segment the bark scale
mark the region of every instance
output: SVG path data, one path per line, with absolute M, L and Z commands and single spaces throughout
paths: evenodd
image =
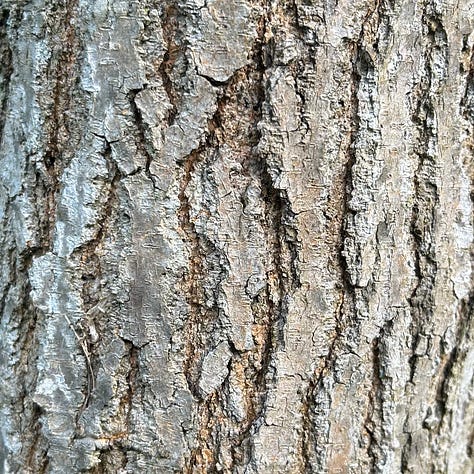
M 465 473 L 474 470 L 474 373 L 472 252 L 473 248 L 474 2 L 447 0 L 211 0 L 117 1 L 5 0 L 0 8 L 0 103 L 1 321 L 0 460 L 3 472 L 59 473 L 70 472 L 111 473 L 141 472 L 330 473 Z

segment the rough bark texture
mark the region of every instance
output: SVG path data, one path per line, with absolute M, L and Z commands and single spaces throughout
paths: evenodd
M 472 278 L 474 146 L 474 2 L 470 0 L 3 0 L 0 7 L 0 172 L 1 258 L 0 463 L 5 473 L 399 473 L 468 473 L 474 470 L 474 287 Z

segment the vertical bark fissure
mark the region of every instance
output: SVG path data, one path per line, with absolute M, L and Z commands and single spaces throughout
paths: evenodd
M 432 63 L 433 59 L 433 50 L 438 47 L 438 34 L 445 38 L 445 34 L 440 18 L 434 16 L 429 16 L 426 9 L 424 15 L 425 27 L 428 31 L 428 42 L 425 60 L 425 73 L 417 91 L 419 95 L 413 116 L 413 120 L 419 130 L 419 140 L 417 152 L 419 164 L 414 176 L 415 194 L 415 203 L 413 207 L 411 230 L 415 245 L 415 267 L 418 283 L 410 299 L 410 303 L 412 307 L 414 345 L 419 334 L 429 321 L 433 306 L 433 292 L 437 269 L 436 255 L 433 240 L 436 221 L 436 208 L 439 202 L 435 150 L 437 143 L 437 127 L 433 97 L 436 91 L 433 82 L 436 78 Z M 412 380 L 414 368 L 412 359 Z
M 100 334 L 106 333 L 106 328 L 102 319 L 102 311 L 98 306 L 101 299 L 103 290 L 101 281 L 103 274 L 100 252 L 110 226 L 118 200 L 117 191 L 122 174 L 112 157 L 111 144 L 104 138 L 104 142 L 102 154 L 107 164 L 109 176 L 109 182 L 107 183 L 108 195 L 102 207 L 101 212 L 96 224 L 97 228 L 95 235 L 89 240 L 75 249 L 72 255 L 78 259 L 82 285 L 81 293 L 82 305 L 85 317 L 79 321 L 71 328 L 79 339 L 78 343 L 86 361 L 87 373 L 87 383 L 85 387 L 84 399 L 77 416 L 78 422 L 84 410 L 88 407 L 96 387 L 96 377 L 100 362 Z M 68 320 L 69 325 L 73 323 Z
M 464 95 L 461 102 L 461 111 L 463 115 L 471 125 L 471 138 L 474 132 L 474 45 L 471 49 L 469 63 L 466 78 L 466 82 Z M 467 45 L 465 45 L 463 50 L 467 49 Z
M 188 273 L 185 278 L 186 292 L 189 308 L 189 313 L 184 331 L 186 335 L 186 351 L 184 367 L 184 371 L 188 383 L 188 387 L 196 398 L 200 398 L 198 387 L 198 376 L 196 367 L 193 367 L 196 361 L 198 351 L 199 329 L 202 322 L 200 319 L 209 315 L 209 311 L 201 312 L 202 289 L 200 283 L 203 273 L 203 259 L 205 258 L 201 253 L 201 248 L 200 239 L 193 222 L 191 218 L 191 204 L 186 194 L 186 190 L 191 182 L 193 172 L 197 161 L 201 159 L 201 155 L 204 151 L 204 147 L 193 151 L 189 156 L 185 158 L 183 166 L 183 176 L 180 187 L 179 199 L 181 204 L 179 209 L 180 225 L 187 239 L 190 249 Z
M 171 3 L 166 3 L 163 9 L 161 20 L 163 35 L 166 47 L 166 51 L 158 69 L 160 75 L 169 100 L 172 106 L 167 118 L 168 125 L 172 125 L 178 112 L 179 95 L 173 82 L 172 72 L 180 53 L 179 43 L 180 39 L 178 33 L 178 18 L 177 20 L 178 11 L 175 5 Z
M 0 56 L 2 60 L 0 64 L 0 143 L 2 142 L 4 126 L 6 119 L 7 105 L 10 80 L 13 73 L 12 54 L 11 48 L 8 39 L 8 30 L 7 25 L 9 18 L 9 10 L 3 8 L 0 12 Z
M 135 99 L 138 94 L 148 86 L 144 85 L 143 89 L 136 89 L 132 90 L 128 93 L 131 113 L 132 111 L 137 132 L 135 143 L 137 148 L 143 157 L 144 159 L 144 163 L 143 168 L 140 167 L 137 171 L 142 171 L 142 169 L 147 177 L 151 182 L 154 189 L 160 189 L 155 176 L 150 172 L 150 166 L 154 158 L 154 151 L 151 147 L 150 142 L 147 137 L 147 129 L 142 117 L 140 110 L 136 103 Z
M 233 355 L 229 367 L 233 370 L 233 359 L 237 365 L 244 364 L 247 379 L 246 383 L 247 411 L 245 420 L 235 425 L 226 407 L 229 387 L 227 382 L 223 384 L 222 389 L 202 404 L 200 426 L 210 417 L 204 413 L 212 407 L 217 410 L 211 423 L 214 427 L 206 430 L 200 441 L 201 450 L 195 450 L 191 465 L 196 464 L 198 457 L 202 463 L 206 453 L 215 452 L 216 456 L 207 465 L 213 466 L 219 455 L 220 445 L 229 429 L 232 433 L 236 444 L 231 458 L 236 467 L 252 457 L 248 440 L 261 421 L 265 408 L 268 378 L 274 351 L 285 343 L 283 336 L 289 295 L 299 286 L 297 263 L 298 254 L 297 237 L 292 234 L 294 217 L 288 200 L 283 191 L 275 187 L 265 158 L 258 150 L 260 135 L 257 124 L 262 120 L 262 110 L 266 97 L 266 81 L 265 72 L 271 61 L 265 47 L 266 26 L 270 12 L 270 4 L 264 6 L 258 29 L 257 39 L 251 55 L 252 64 L 239 70 L 227 81 L 221 82 L 202 75 L 215 87 L 219 88 L 221 96 L 218 107 L 222 111 L 211 124 L 218 143 L 230 143 L 246 135 L 245 147 L 251 148 L 242 164 L 245 174 L 256 178 L 259 182 L 265 210 L 264 219 L 265 228 L 269 229 L 266 245 L 270 250 L 270 267 L 267 273 L 267 288 L 251 301 L 254 319 L 265 326 L 264 344 L 257 347 L 258 360 L 252 362 L 248 355 L 239 353 L 229 340 Z M 233 128 L 231 112 L 234 105 L 247 111 L 243 123 L 249 120 L 251 133 L 239 128 L 236 137 L 231 137 L 229 131 Z M 192 178 L 187 173 L 180 195 L 184 212 L 189 205 L 184 191 Z M 203 239 L 191 229 L 187 210 L 183 224 L 190 230 L 190 237 L 198 241 Z M 239 94 L 235 89 L 240 80 L 249 85 Z M 195 368 L 196 383 L 199 375 L 199 367 Z M 196 361 L 196 354 L 185 359 Z M 202 275 L 202 268 L 195 272 Z M 194 168 L 193 160 L 188 166 Z M 198 256 L 195 249 L 194 260 Z
M 126 377 L 127 383 L 127 391 L 125 399 L 124 397 L 124 402 L 127 406 L 126 415 L 126 424 L 125 428 L 129 434 L 132 428 L 132 420 L 131 418 L 134 400 L 134 396 L 137 390 L 139 373 L 139 348 L 135 346 L 132 342 L 126 342 L 128 353 L 129 366 L 130 368 Z
M 372 473 L 378 472 L 380 432 L 377 428 L 383 417 L 382 406 L 383 382 L 380 374 L 381 352 L 381 342 L 385 336 L 382 328 L 372 343 L 372 383 L 368 398 L 368 409 L 363 428 L 369 435 L 369 442 L 367 446 L 367 453 Z M 352 177 L 352 168 L 357 161 L 356 152 L 357 142 L 361 124 L 358 93 L 363 81 L 370 81 L 369 76 L 373 73 L 375 66 L 364 45 L 365 24 L 364 22 L 359 40 L 355 48 L 354 57 L 352 101 L 353 105 L 353 112 L 351 123 L 356 125 L 351 138 L 349 167 L 347 172 L 349 191 L 345 203 L 345 216 L 357 214 L 349 208 L 349 200 L 353 190 Z M 357 303 L 361 301 L 369 301 L 371 292 L 370 285 L 366 288 L 356 290 L 351 284 L 347 267 L 343 271 L 344 290 L 346 295 L 349 295 L 351 308 L 348 313 L 357 318 Z M 380 2 L 376 2 L 376 6 L 367 14 L 365 22 L 370 21 L 371 15 L 375 12 L 379 15 Z M 380 262 L 376 261 L 375 266 Z
M 292 223 L 294 216 L 284 190 L 276 189 L 268 169 L 268 165 L 264 162 L 260 174 L 260 180 L 266 211 L 266 221 L 268 228 L 272 231 L 269 235 L 269 245 L 272 251 L 275 285 L 278 295 L 276 304 L 271 312 L 274 313 L 271 319 L 271 325 L 275 327 L 277 336 L 275 349 L 284 348 L 284 335 L 288 309 L 289 297 L 300 285 L 297 266 L 298 252 L 297 236 L 288 235 L 289 229 L 295 230 Z M 273 275 L 267 275 L 270 281 Z
M 73 128 L 78 124 L 73 122 L 79 117 L 74 113 L 80 110 L 75 106 L 79 96 L 77 89 L 78 85 L 79 67 L 78 55 L 82 48 L 80 38 L 76 32 L 78 0 L 74 0 L 65 4 L 63 8 L 52 4 L 49 18 L 52 28 L 51 34 L 48 38 L 52 52 L 46 76 L 44 80 L 46 84 L 53 83 L 50 91 L 45 87 L 44 95 L 41 99 L 44 103 L 47 112 L 45 125 L 46 137 L 43 158 L 46 169 L 51 180 L 50 192 L 56 194 L 59 187 L 59 178 L 62 172 L 66 167 L 75 149 L 71 144 L 71 140 L 79 142 L 82 138 Z M 54 195 L 52 199 L 50 213 L 54 210 Z
M 22 292 L 25 296 L 21 307 L 17 309 L 19 317 L 19 333 L 21 337 L 19 345 L 20 358 L 18 365 L 19 382 L 21 389 L 19 402 L 22 408 L 22 417 L 25 421 L 21 428 L 30 434 L 22 448 L 21 454 L 27 465 L 41 472 L 45 472 L 49 461 L 47 456 L 49 445 L 42 432 L 41 416 L 42 412 L 39 406 L 31 399 L 31 395 L 34 391 L 36 383 L 36 376 L 34 372 L 37 349 L 40 342 L 37 335 L 37 329 L 41 315 L 35 308 L 30 296 L 31 287 L 28 278 L 27 280 L 21 270 L 16 276 L 14 281 L 23 286 Z M 24 261 L 25 273 L 30 264 L 32 256 L 28 256 Z
M 254 109 L 253 125 L 254 135 L 249 139 L 252 149 L 246 168 L 250 174 L 255 174 L 260 183 L 261 197 L 264 203 L 264 218 L 267 231 L 266 245 L 268 249 L 271 265 L 266 275 L 267 283 L 264 292 L 253 298 L 251 307 L 255 322 L 262 322 L 266 327 L 263 345 L 259 349 L 259 367 L 252 367 L 252 382 L 250 391 L 253 395 L 250 403 L 251 409 L 245 423 L 241 428 L 238 439 L 239 445 L 246 444 L 248 452 L 247 459 L 254 463 L 253 448 L 248 441 L 253 432 L 257 431 L 265 413 L 268 390 L 275 377 L 271 367 L 276 350 L 284 350 L 285 341 L 284 336 L 289 300 L 293 292 L 300 286 L 298 264 L 298 236 L 290 201 L 285 191 L 275 186 L 267 157 L 259 151 L 261 136 L 259 125 L 263 118 L 264 109 L 267 98 L 267 70 L 273 66 L 272 52 L 267 43 L 268 28 L 271 21 L 271 2 L 263 2 L 263 11 L 257 29 L 257 39 L 251 56 L 253 65 L 248 68 L 247 78 L 255 76 Z
M 46 252 L 49 244 L 43 241 L 40 245 L 28 247 L 22 253 L 18 253 L 12 246 L 9 251 L 10 271 L 8 278 L 8 282 L 0 300 L 0 314 L 4 314 L 6 307 L 6 302 L 10 292 L 16 290 L 21 297 L 19 306 L 14 309 L 14 313 L 17 317 L 18 331 L 17 348 L 19 356 L 16 366 L 17 382 L 19 393 L 17 404 L 20 408 L 22 429 L 31 434 L 25 440 L 21 450 L 21 460 L 26 462 L 39 472 L 45 472 L 49 461 L 47 457 L 49 445 L 41 430 L 41 410 L 31 398 L 35 388 L 37 376 L 35 364 L 39 345 L 41 342 L 37 334 L 37 330 L 44 315 L 34 306 L 31 296 L 31 286 L 28 275 L 28 271 L 31 266 L 33 259 L 42 255 Z M 13 218 L 10 206 L 7 206 L 5 213 L 9 220 Z
M 196 445 L 187 460 L 184 472 L 192 472 L 193 467 L 197 465 L 204 466 L 213 469 L 217 461 L 216 445 L 211 449 L 215 442 L 212 429 L 217 421 L 211 417 L 213 413 L 217 416 L 218 394 L 212 394 L 208 397 L 203 396 L 199 388 L 199 382 L 202 362 L 207 350 L 222 326 L 220 319 L 220 311 L 217 305 L 217 296 L 220 291 L 219 283 L 223 278 L 224 270 L 222 260 L 223 256 L 210 239 L 197 230 L 192 215 L 192 204 L 186 192 L 193 178 L 198 164 L 212 154 L 216 139 L 215 134 L 220 125 L 219 113 L 222 107 L 222 100 L 217 105 L 217 111 L 209 122 L 207 136 L 203 144 L 183 159 L 183 176 L 181 181 L 179 194 L 180 206 L 178 213 L 180 221 L 180 225 L 189 246 L 189 268 L 184 280 L 185 292 L 189 307 L 189 314 L 183 331 L 185 335 L 185 354 L 183 370 L 190 390 L 198 404 L 198 432 Z M 221 266 L 215 291 L 213 304 L 211 308 L 205 306 L 205 276 L 211 277 L 215 256 Z
M 72 1 L 52 14 L 49 18 L 52 30 L 47 39 L 52 50 L 46 76 L 42 78 L 41 92 L 38 97 L 41 104 L 45 105 L 45 138 L 43 144 L 42 156 L 45 168 L 41 169 L 28 158 L 25 171 L 29 175 L 35 176 L 36 184 L 34 191 L 38 195 L 31 198 L 36 208 L 39 234 L 37 244 L 29 249 L 25 262 L 25 274 L 26 276 L 33 260 L 51 250 L 56 217 L 56 201 L 60 188 L 60 177 L 75 150 L 73 143 L 82 139 L 72 125 L 80 117 L 73 112 L 78 112 L 77 103 L 81 100 L 77 91 L 78 63 L 78 54 L 81 49 L 80 39 L 76 33 L 77 15 L 77 1 Z M 46 472 L 49 464 L 48 452 L 49 446 L 42 432 L 40 419 L 42 410 L 31 400 L 36 421 L 35 426 L 36 437 L 35 445 L 30 448 L 29 459 L 42 464 L 30 466 L 40 472 Z M 31 357 L 36 353 L 32 345 L 41 343 L 35 335 L 39 314 L 28 295 L 30 309 L 22 313 L 30 316 L 28 339 L 28 347 L 22 350 Z M 25 294 L 30 295 L 31 286 L 28 280 Z M 88 379 L 91 384 L 92 372 L 88 370 Z M 35 364 L 25 364 L 25 367 L 33 368 Z M 33 393 L 35 388 L 31 386 L 28 392 Z M 30 190 L 25 190 L 29 194 Z
M 59 187 L 59 174 L 65 163 L 58 164 L 57 159 L 69 145 L 70 138 L 67 133 L 67 124 L 72 122 L 68 114 L 72 106 L 72 92 L 75 86 L 74 79 L 76 75 L 76 54 L 80 49 L 71 21 L 74 16 L 75 2 L 71 2 L 64 11 L 60 11 L 53 21 L 53 34 L 45 37 L 54 52 L 47 66 L 47 75 L 41 78 L 40 91 L 37 97 L 40 105 L 44 105 L 44 140 L 39 151 L 43 156 L 45 172 L 35 163 L 30 154 L 26 154 L 23 174 L 22 193 L 31 203 L 37 225 L 34 241 L 28 241 L 26 249 L 20 254 L 11 253 L 11 274 L 7 291 L 15 287 L 22 303 L 14 310 L 18 317 L 18 347 L 19 359 L 16 370 L 18 387 L 20 396 L 16 403 L 19 408 L 21 429 L 26 433 L 18 462 L 37 472 L 46 472 L 48 467 L 48 442 L 43 434 L 41 421 L 42 411 L 31 398 L 35 390 L 37 376 L 36 365 L 37 348 L 40 343 L 36 330 L 40 324 L 42 313 L 36 309 L 30 296 L 31 288 L 28 275 L 33 259 L 45 254 L 51 248 L 55 217 L 55 202 Z M 13 52 L 10 48 L 7 38 L 9 29 L 19 28 L 24 13 L 22 5 L 16 9 L 2 11 L 0 30 L 0 48 L 4 54 L 0 74 L 0 133 L 2 137 L 8 108 L 7 95 L 13 73 Z M 10 205 L 5 211 L 12 218 Z M 60 20 L 64 20 L 64 27 L 59 25 Z
M 415 174 L 415 203 L 413 209 L 411 230 L 415 243 L 415 265 L 418 283 L 411 298 L 411 303 L 418 316 L 414 318 L 414 324 L 422 325 L 424 321 L 418 321 L 419 317 L 429 318 L 432 311 L 432 289 L 434 285 L 434 281 L 436 274 L 436 257 L 431 240 L 435 218 L 435 208 L 438 201 L 438 193 L 436 179 L 435 161 L 431 147 L 436 146 L 437 136 L 434 107 L 432 101 L 432 75 L 430 53 L 429 48 L 425 62 L 426 73 L 424 77 L 426 82 L 420 84 L 419 97 L 413 117 L 419 131 L 419 139 L 418 152 L 419 164 Z M 433 47 L 433 32 L 429 35 L 430 43 L 429 47 Z
M 351 128 L 343 179 L 343 195 L 341 200 L 339 238 L 338 256 L 341 287 L 341 297 L 335 317 L 335 333 L 329 344 L 327 354 L 318 365 L 309 383 L 303 398 L 303 420 L 302 453 L 305 472 L 313 472 L 315 462 L 321 470 L 324 465 L 325 454 L 322 449 L 320 438 L 323 434 L 315 432 L 314 416 L 318 410 L 316 396 L 317 392 L 327 390 L 324 386 L 324 378 L 333 371 L 335 362 L 340 350 L 345 344 L 345 339 L 351 326 L 356 323 L 354 316 L 357 294 L 351 280 L 346 260 L 343 254 L 345 237 L 347 237 L 347 216 L 356 214 L 351 209 L 349 205 L 353 188 L 352 179 L 352 169 L 357 160 L 356 153 L 356 147 L 360 128 L 359 105 L 358 93 L 362 79 L 361 62 L 365 53 L 363 46 L 365 24 L 370 18 L 375 8 L 367 14 L 357 42 L 349 43 L 352 59 L 351 84 L 351 92 L 349 110 Z M 371 436 L 372 444 L 376 440 Z
M 25 461 L 25 465 L 39 474 L 43 474 L 47 472 L 49 461 L 47 456 L 48 450 L 48 446 L 43 444 L 45 440 L 41 434 L 41 424 L 40 420 L 42 413 L 40 407 L 34 404 L 31 411 L 30 426 L 31 431 L 30 432 L 33 439 L 24 457 Z
M 435 235 L 438 216 L 439 198 L 438 180 L 439 176 L 437 159 L 438 134 L 435 97 L 444 80 L 447 68 L 447 36 L 440 17 L 432 1 L 428 1 L 423 12 L 423 27 L 426 31 L 426 39 L 424 65 L 424 73 L 416 91 L 417 100 L 412 119 L 418 130 L 418 143 L 415 152 L 418 158 L 418 167 L 414 175 L 414 201 L 411 224 L 411 234 L 413 238 L 415 271 L 417 283 L 409 299 L 411 315 L 410 333 L 412 337 L 411 355 L 409 359 L 410 371 L 409 383 L 416 384 L 417 355 L 416 350 L 420 338 L 429 333 L 432 326 L 431 320 L 435 306 L 434 295 L 438 265 L 435 244 Z M 445 397 L 442 393 L 444 381 L 456 356 L 454 352 L 445 362 L 441 374 L 440 385 L 436 399 L 435 416 L 441 420 L 445 413 Z M 412 447 L 413 438 L 410 433 L 402 449 L 402 462 L 405 467 Z
M 459 302 L 457 313 L 457 325 L 454 337 L 454 347 L 448 355 L 446 360 L 442 368 L 441 375 L 437 384 L 436 397 L 437 411 L 440 417 L 439 423 L 433 431 L 433 435 L 440 434 L 442 425 L 445 423 L 444 418 L 451 416 L 451 412 L 447 407 L 448 398 L 451 392 L 452 386 L 456 376 L 456 370 L 459 370 L 459 366 L 462 366 L 468 354 L 469 345 L 472 344 L 472 335 L 474 327 L 474 286 L 473 277 L 471 277 L 471 289 L 470 294 Z M 449 417 L 447 424 L 451 425 L 451 420 Z
M 133 434 L 133 424 L 132 413 L 134 406 L 140 403 L 139 391 L 142 387 L 140 384 L 140 364 L 139 360 L 140 352 L 140 348 L 136 346 L 130 340 L 122 339 L 125 345 L 126 350 L 124 357 L 128 366 L 128 370 L 125 376 L 126 390 L 119 400 L 119 408 L 118 412 L 121 419 L 122 430 L 118 431 L 100 438 L 101 446 L 96 448 L 99 452 L 98 457 L 100 461 L 95 467 L 90 470 L 91 474 L 99 474 L 115 472 L 127 468 L 128 459 L 127 452 L 133 450 L 129 441 L 130 434 Z
M 382 381 L 380 377 L 380 367 L 381 363 L 380 356 L 380 338 L 378 337 L 372 342 L 372 365 L 373 371 L 372 378 L 372 382 L 368 397 L 368 407 L 367 414 L 364 420 L 363 428 L 368 435 L 369 441 L 367 447 L 367 452 L 370 463 L 370 472 L 373 473 L 377 472 L 378 446 L 377 426 L 374 414 L 378 411 L 381 419 L 382 415 L 380 402 L 382 385 Z
M 447 48 L 446 34 L 440 19 L 436 14 L 432 5 L 428 3 L 423 14 L 424 27 L 428 31 L 425 58 L 425 73 L 417 91 L 418 97 L 412 120 L 417 127 L 419 135 L 418 147 L 416 151 L 418 158 L 418 166 L 414 176 L 415 202 L 413 208 L 411 227 L 411 232 L 414 242 L 414 259 L 417 284 L 410 298 L 412 320 L 410 332 L 412 336 L 412 354 L 409 361 L 410 367 L 410 381 L 414 383 L 417 360 L 416 347 L 419 337 L 429 332 L 434 305 L 434 291 L 437 269 L 437 263 L 434 236 L 439 200 L 439 193 L 437 181 L 438 176 L 436 159 L 437 135 L 437 121 L 433 99 L 436 93 L 436 81 L 441 81 L 444 77 L 437 77 L 434 64 L 435 49 Z M 443 407 L 439 403 L 437 409 L 443 411 Z M 442 51 L 445 58 L 447 51 Z

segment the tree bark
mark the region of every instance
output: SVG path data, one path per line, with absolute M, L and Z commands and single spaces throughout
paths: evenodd
M 5 473 L 429 473 L 474 473 L 473 219 L 474 79 L 474 0 L 165 0 L 159 1 L 3 0 L 0 9 L 0 111 L 1 318 L 0 463 Z

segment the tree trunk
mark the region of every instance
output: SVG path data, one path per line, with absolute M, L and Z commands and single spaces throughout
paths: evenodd
M 474 287 L 472 279 L 474 147 L 474 0 L 142 0 L 2 0 L 0 33 L 1 229 L 1 321 L 0 462 L 5 473 L 400 473 L 474 473 Z

